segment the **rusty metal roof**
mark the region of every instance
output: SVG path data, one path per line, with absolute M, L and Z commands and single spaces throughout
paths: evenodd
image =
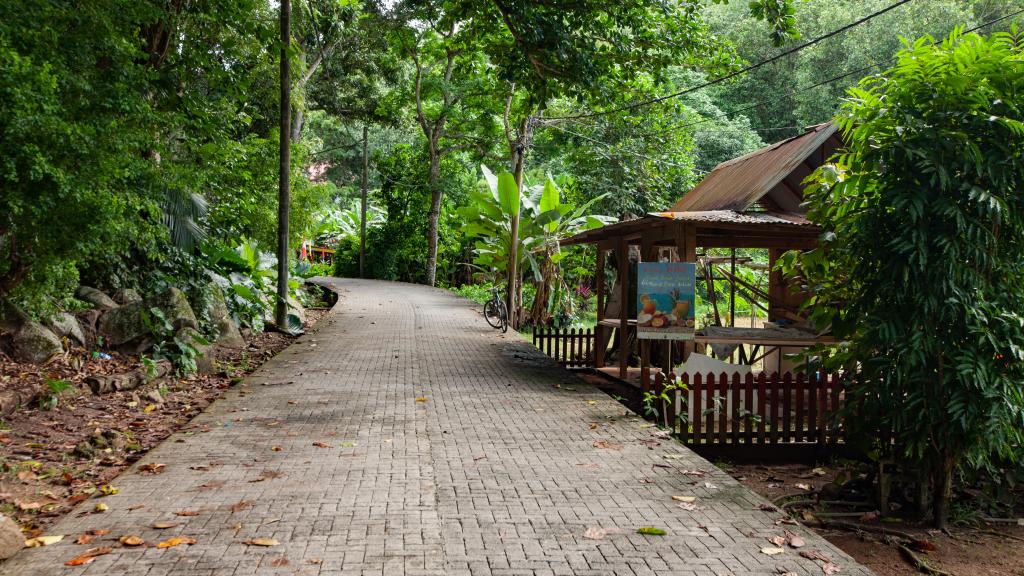
M 699 231 L 748 231 L 763 235 L 783 237 L 795 237 L 814 236 L 819 232 L 818 227 L 801 214 L 795 213 L 767 211 L 753 211 L 739 212 L 731 210 L 713 210 L 709 211 L 694 211 L 649 213 L 640 218 L 611 224 L 601 227 L 584 231 L 561 241 L 563 245 L 586 243 L 643 232 L 657 226 L 669 225 L 671 221 L 683 221 L 695 224 Z
M 732 210 L 706 210 L 700 211 L 665 212 L 652 213 L 651 216 L 698 223 L 729 223 L 751 225 L 784 225 L 807 226 L 814 225 L 804 215 L 799 213 L 777 212 L 773 211 L 767 212 L 750 211 L 740 212 Z
M 757 202 L 767 209 L 793 213 L 803 213 L 800 207 L 803 197 L 802 180 L 824 162 L 841 144 L 835 125 L 830 122 L 809 128 L 804 134 L 779 142 L 746 155 L 721 163 L 702 181 L 672 206 L 671 212 L 681 213 L 729 210 L 738 213 L 744 213 Z

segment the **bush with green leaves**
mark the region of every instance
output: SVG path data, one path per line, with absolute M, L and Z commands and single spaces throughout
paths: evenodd
M 923 37 L 899 53 L 895 68 L 864 80 L 850 94 L 837 120 L 848 149 L 818 171 L 806 193 L 810 217 L 824 228 L 821 248 L 801 255 L 789 254 L 782 266 L 803 273 L 812 294 L 811 315 L 821 326 L 830 326 L 841 344 L 826 352 L 827 363 L 847 374 L 845 430 L 853 437 L 865 438 L 884 453 L 918 469 L 932 486 L 931 518 L 941 527 L 947 521 L 953 477 L 957 470 L 984 470 L 1001 461 L 1019 459 L 1024 436 L 1024 303 L 1019 294 L 1024 282 L 1024 37 L 1017 33 L 985 36 L 953 34 L 941 41 Z

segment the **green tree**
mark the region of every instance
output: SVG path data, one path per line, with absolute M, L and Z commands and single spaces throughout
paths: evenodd
M 851 380 L 846 396 L 846 425 L 850 433 L 872 438 L 886 451 L 891 437 L 896 459 L 915 464 L 931 478 L 933 522 L 942 527 L 947 521 L 953 474 L 958 467 L 977 468 L 1018 451 L 1024 436 L 1024 307 L 1019 292 L 1024 283 L 1024 195 L 1024 40 L 1016 33 L 985 37 L 955 33 L 939 43 L 926 36 L 899 53 L 897 65 L 883 75 L 866 78 L 850 93 L 837 119 L 849 149 L 820 170 L 807 192 L 811 218 L 825 228 L 822 247 L 796 258 L 814 296 L 812 302 L 813 317 L 823 326 L 829 325 L 843 345 L 832 351 L 830 362 L 845 369 Z

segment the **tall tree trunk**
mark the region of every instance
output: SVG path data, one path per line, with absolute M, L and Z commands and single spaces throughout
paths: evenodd
M 368 183 L 368 127 L 364 124 L 362 133 L 363 153 L 363 158 L 361 188 L 360 221 L 359 273 L 360 278 L 365 278 L 365 252 L 366 230 Z
M 290 0 L 280 0 L 280 39 L 281 43 L 280 64 L 280 153 L 279 174 L 278 241 L 277 254 L 278 260 L 277 297 L 275 320 L 279 328 L 287 330 L 287 313 L 289 246 L 290 178 L 290 109 L 291 85 L 289 55 L 290 41 Z
M 426 285 L 435 286 L 438 245 L 438 233 L 442 194 L 439 184 L 440 174 L 440 157 L 436 141 L 432 141 L 429 145 L 430 169 L 428 182 L 431 195 L 431 206 L 428 213 L 428 228 L 427 232 L 428 250 L 426 277 Z
M 948 453 L 944 453 L 939 463 L 937 463 L 933 472 L 932 509 L 932 520 L 935 527 L 941 529 L 945 529 L 948 521 L 949 513 L 949 504 L 951 499 L 953 474 L 955 467 L 954 460 Z
M 304 107 L 300 105 L 296 107 L 292 114 L 291 131 L 290 139 L 294 142 L 298 142 L 301 138 L 301 134 L 304 123 Z

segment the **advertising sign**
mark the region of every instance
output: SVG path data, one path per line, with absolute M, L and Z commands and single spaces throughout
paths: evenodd
M 695 287 L 696 271 L 694 263 L 665 262 L 640 262 L 638 268 L 637 336 L 642 339 L 679 340 L 694 340 L 695 310 Z

